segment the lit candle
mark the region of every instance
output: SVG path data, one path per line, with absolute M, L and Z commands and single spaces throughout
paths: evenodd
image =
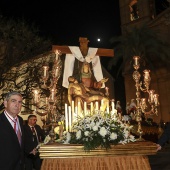
M 151 71 L 149 70 L 145 70 L 143 71 L 144 73 L 144 79 L 149 79 L 150 77 L 149 72 Z
M 54 96 L 55 90 L 53 88 L 51 91 L 51 100 L 53 101 L 54 100 Z
M 93 102 L 91 102 L 90 107 L 90 111 L 92 115 L 93 112 Z
M 47 106 L 48 104 L 48 98 L 46 96 L 45 103 Z
M 84 102 L 84 116 L 88 115 L 87 114 L 87 104 L 88 103 Z
M 72 127 L 72 121 L 71 110 L 71 106 L 68 106 L 69 118 L 69 132 L 73 131 L 72 130 L 71 125 Z
M 159 95 L 158 94 L 154 94 L 153 99 L 154 97 L 154 101 L 156 106 L 160 104 L 159 103 L 158 99 Z
M 75 114 L 77 120 L 78 117 L 78 107 L 76 105 L 75 110 Z
M 102 107 L 104 103 L 103 98 L 101 101 L 101 107 Z
M 107 94 L 110 92 L 108 90 L 110 89 L 107 87 L 105 87 L 106 93 Z
M 39 100 L 39 98 L 38 94 L 39 94 L 38 90 L 34 90 L 33 93 L 34 91 L 34 101 L 36 104 Z
M 109 114 L 109 101 L 107 101 L 107 105 L 106 109 L 108 114 Z
M 55 73 L 55 77 L 59 76 L 58 75 L 59 69 L 57 66 Z
M 114 102 L 113 101 L 111 102 L 112 108 L 112 112 L 114 115 L 115 105 L 114 107 Z
M 58 60 L 59 50 L 55 50 L 56 60 L 57 61 Z
M 79 101 L 78 103 L 78 115 L 80 115 L 81 111 L 81 106 Z
M 44 70 L 44 77 L 46 77 L 47 76 L 48 66 L 43 66 Z
M 75 111 L 74 110 L 74 101 L 71 102 L 72 115 L 73 115 Z
M 154 96 L 154 90 L 149 90 L 149 92 L 150 102 L 153 103 L 154 101 L 153 94 Z
M 68 115 L 67 104 L 65 104 L 65 126 L 67 133 L 68 131 Z
M 96 110 L 99 110 L 99 106 L 97 100 L 96 103 Z
M 139 59 L 139 56 L 135 56 L 133 57 L 134 61 L 134 65 L 138 65 L 139 63 L 138 64 Z

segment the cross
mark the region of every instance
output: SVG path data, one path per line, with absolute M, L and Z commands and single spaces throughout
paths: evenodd
M 87 56 L 88 50 L 89 49 L 88 46 L 89 40 L 85 37 L 79 37 L 80 47 L 79 47 L 81 52 L 84 57 Z M 109 57 L 114 57 L 114 51 L 115 50 L 111 49 L 98 48 L 96 54 L 96 56 Z M 70 48 L 67 46 L 62 46 L 54 45 L 52 46 L 52 50 L 55 54 L 56 50 L 59 50 L 61 54 L 72 54 Z M 109 96 L 113 98 L 112 96 L 114 96 L 111 94 L 115 93 L 113 91 L 114 87 L 113 83 L 109 83 L 108 85 L 110 88 L 111 95 Z M 113 78 L 109 75 L 108 74 L 104 69 L 103 75 L 108 75 L 105 77 L 111 77 L 108 79 L 112 79 Z M 80 66 L 79 68 L 81 68 Z M 77 70 L 79 70 L 78 68 Z M 76 63 L 75 64 L 76 66 Z M 80 64 L 81 66 L 81 63 Z
M 113 57 L 114 55 L 114 51 L 115 50 L 111 49 L 98 48 L 96 55 L 101 56 L 109 57 Z M 52 47 L 52 51 L 55 52 L 57 50 L 61 51 L 62 54 L 71 54 L 71 52 L 68 46 L 63 46 L 53 45 Z M 89 41 L 88 42 L 87 38 L 83 38 L 81 37 L 79 38 L 80 46 L 83 42 L 86 46 L 87 45 Z

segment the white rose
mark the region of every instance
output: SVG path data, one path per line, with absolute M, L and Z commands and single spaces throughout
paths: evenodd
M 117 139 L 117 134 L 113 132 L 112 134 L 111 132 L 110 139 L 113 140 Z
M 89 131 L 85 131 L 84 134 L 85 136 L 89 136 Z
M 80 139 L 81 137 L 81 131 L 79 131 L 81 130 L 77 131 L 76 135 L 76 139 Z
M 102 127 L 99 132 L 100 135 L 104 137 L 105 137 L 106 133 L 107 135 L 107 129 L 106 131 L 105 127 Z
M 93 131 L 97 131 L 98 130 L 98 126 L 94 126 L 93 129 Z

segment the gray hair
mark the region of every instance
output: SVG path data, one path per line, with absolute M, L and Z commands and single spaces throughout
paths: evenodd
M 22 96 L 23 95 L 19 92 L 15 91 L 10 91 L 12 92 L 8 92 L 5 96 L 4 100 L 8 101 L 9 100 L 11 96 L 16 95 L 20 96 L 21 98 Z

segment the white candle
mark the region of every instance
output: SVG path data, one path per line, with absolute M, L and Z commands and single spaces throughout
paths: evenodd
M 34 90 L 33 93 L 34 91 L 34 101 L 36 104 L 39 100 L 39 98 L 38 94 L 39 94 L 38 90 Z
M 71 125 L 72 127 L 72 121 L 71 110 L 71 106 L 68 106 L 69 116 L 69 132 L 73 131 L 72 130 Z
M 106 93 L 107 95 L 108 93 L 109 88 L 107 87 L 105 87 Z
M 150 77 L 149 72 L 151 71 L 147 70 L 142 71 L 144 72 L 144 79 L 149 79 Z
M 104 103 L 103 98 L 101 101 L 101 107 L 102 107 Z
M 44 70 L 44 77 L 46 77 L 47 76 L 48 66 L 43 66 Z
M 115 108 L 114 103 L 112 100 L 112 113 L 114 113 Z
M 54 100 L 54 96 L 55 90 L 53 88 L 51 91 L 51 100 L 53 101 Z
M 93 112 L 93 102 L 91 102 L 90 107 L 90 111 L 92 115 Z
M 84 116 L 88 115 L 87 114 L 87 104 L 88 103 L 84 102 Z
M 140 56 L 135 56 L 133 57 L 134 61 L 134 65 L 138 65 L 139 57 Z
M 75 114 L 77 120 L 78 117 L 78 107 L 76 105 L 75 110 Z
M 71 102 L 72 115 L 73 115 L 75 111 L 74 110 L 74 101 Z
M 109 114 L 109 102 L 108 100 L 106 109 L 108 114 Z
M 57 61 L 58 60 L 59 50 L 55 50 L 56 60 Z
M 99 110 L 99 106 L 97 100 L 96 103 L 96 110 Z
M 79 101 L 78 103 L 78 115 L 80 115 L 81 111 L 81 106 Z
M 59 76 L 58 75 L 59 69 L 57 66 L 55 73 L 55 77 Z
M 67 133 L 68 131 L 68 115 L 67 104 L 65 104 L 65 126 Z

